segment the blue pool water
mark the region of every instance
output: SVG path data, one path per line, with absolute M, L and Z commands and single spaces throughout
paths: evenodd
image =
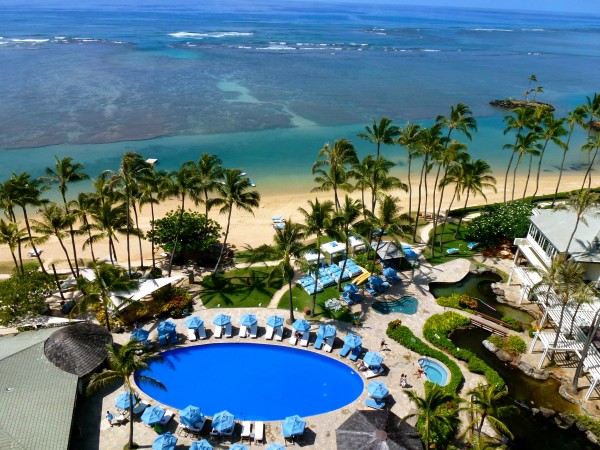
M 388 314 L 391 312 L 399 312 L 405 314 L 411 315 L 416 313 L 418 308 L 418 301 L 416 298 L 409 296 L 404 296 L 397 300 L 390 302 L 377 302 L 373 303 L 373 309 L 379 313 L 384 314 Z
M 448 374 L 446 368 L 442 364 L 437 361 L 427 358 L 419 359 L 419 364 L 424 368 L 424 372 L 428 380 L 433 383 L 437 384 L 441 386 L 445 386 L 448 382 Z
M 349 366 L 328 356 L 300 349 L 275 345 L 236 343 L 204 345 L 180 348 L 164 352 L 162 361 L 150 362 L 150 370 L 141 373 L 154 378 L 165 384 L 165 391 L 140 381 L 136 373 L 135 381 L 143 392 L 152 398 L 175 409 L 182 409 L 190 404 L 200 407 L 203 413 L 209 417 L 226 408 L 238 419 L 273 421 L 297 414 L 303 417 L 324 413 L 344 407 L 358 398 L 363 392 L 364 384 L 360 375 Z

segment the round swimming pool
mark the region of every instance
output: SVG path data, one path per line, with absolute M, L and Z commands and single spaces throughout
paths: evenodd
M 374 302 L 372 306 L 375 311 L 382 314 L 388 314 L 391 312 L 399 312 L 404 314 L 411 315 L 416 313 L 418 308 L 418 300 L 411 296 L 405 296 L 391 302 Z
M 297 414 L 303 417 L 329 412 L 345 406 L 357 399 L 363 392 L 364 384 L 360 375 L 349 366 L 328 356 L 296 348 L 276 345 L 241 343 L 224 343 L 185 347 L 164 352 L 162 360 L 152 361 L 149 365 L 149 370 L 140 373 L 161 381 L 167 389 L 163 390 L 142 381 L 135 374 L 135 380 L 141 390 L 154 399 L 175 409 L 183 409 L 189 404 L 199 407 L 205 415 L 210 416 L 225 409 L 232 413 L 237 419 L 273 421 Z
M 419 364 L 424 370 L 425 375 L 430 382 L 437 384 L 441 386 L 445 386 L 449 380 L 449 373 L 447 368 L 443 364 L 438 361 L 428 358 L 419 358 Z

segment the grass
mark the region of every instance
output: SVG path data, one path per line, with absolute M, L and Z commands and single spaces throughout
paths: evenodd
M 439 233 L 441 233 L 441 225 L 436 229 L 439 231 L 436 236 L 435 255 L 433 258 L 429 248 L 425 250 L 424 255 L 429 263 L 434 266 L 458 258 L 470 258 L 479 252 L 479 247 L 472 251 L 468 250 L 467 245 L 468 241 L 465 234 L 466 224 L 463 223 L 459 232 L 455 239 L 454 235 L 457 229 L 458 224 L 450 222 L 446 224 L 442 241 L 442 252 L 439 251 Z M 445 251 L 450 248 L 459 248 L 459 253 L 449 255 Z
M 258 307 L 260 303 L 264 307 L 268 306 L 274 294 L 282 285 L 282 281 L 281 277 L 275 277 L 267 284 L 267 278 L 270 272 L 270 268 L 247 268 L 229 271 L 224 274 L 218 274 L 217 277 L 206 277 L 202 282 L 201 298 L 204 305 L 208 308 L 215 308 L 219 304 L 223 307 Z
M 340 294 L 337 289 L 337 286 L 332 286 L 317 294 L 317 298 L 314 319 L 318 320 L 323 317 L 349 322 L 352 320 L 352 315 L 347 307 L 338 312 L 330 312 L 324 308 L 324 302 L 331 298 L 339 298 Z M 312 309 L 312 296 L 298 286 L 292 287 L 293 303 L 293 307 L 298 309 L 299 318 L 303 316 L 305 308 Z M 285 292 L 278 305 L 278 308 L 289 310 L 289 293 Z

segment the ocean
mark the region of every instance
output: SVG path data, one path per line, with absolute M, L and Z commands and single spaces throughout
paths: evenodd
M 503 111 L 492 108 L 488 102 L 495 98 L 522 97 L 533 73 L 544 90 L 536 98 L 554 105 L 559 117 L 597 92 L 600 69 L 600 16 L 394 6 L 237 1 L 220 4 L 209 2 L 191 7 L 175 2 L 169 6 L 104 6 L 91 9 L 0 7 L 0 180 L 23 170 L 40 176 L 55 156 L 71 155 L 93 176 L 105 169 L 116 168 L 123 152 L 133 150 L 159 160 L 160 169 L 174 169 L 186 160 L 196 160 L 202 152 L 217 153 L 228 167 L 240 167 L 264 190 L 296 189 L 312 185 L 311 166 L 323 144 L 344 137 L 352 139 L 362 156 L 375 147 L 355 137 L 371 120 L 385 115 L 401 126 L 408 120 L 428 124 L 459 101 L 470 106 L 479 121 L 479 131 L 468 148 L 473 156 L 485 159 L 501 174 L 510 154 L 501 147 L 514 139 L 504 135 Z M 545 159 L 544 172 L 555 172 L 562 153 L 550 145 Z M 407 160 L 403 148 L 383 148 L 384 155 L 404 166 Z M 588 157 L 575 149 L 569 153 L 568 169 L 578 170 Z M 572 140 L 575 147 L 582 144 L 586 134 L 578 132 Z

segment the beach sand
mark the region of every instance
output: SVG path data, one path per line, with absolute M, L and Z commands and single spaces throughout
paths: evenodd
M 280 215 L 302 223 L 302 214 L 297 211 L 299 207 L 308 208 L 307 200 L 317 197 L 322 200 L 333 199 L 333 193 L 311 193 L 312 184 L 302 188 L 295 184 L 291 186 L 283 186 L 277 190 L 265 190 L 257 189 L 261 194 L 260 207 L 254 211 L 254 215 L 234 209 L 228 242 L 240 248 L 272 243 L 274 234 L 271 218 Z M 68 268 L 64 253 L 56 238 L 50 238 L 47 242 L 39 246 L 43 250 L 42 259 L 46 265 L 54 263 L 58 270 Z M 503 201 L 503 174 L 496 173 L 498 192 L 485 191 L 487 200 L 480 196 L 469 198 L 469 205 L 475 205 Z M 581 187 L 582 173 L 564 172 L 561 184 L 561 191 L 573 190 Z M 557 179 L 557 174 L 541 174 L 538 195 L 554 193 Z M 177 208 L 178 202 L 175 198 L 166 201 L 155 207 L 155 216 L 160 219 L 169 211 Z M 126 237 L 121 235 L 117 244 L 117 256 L 120 264 L 126 264 Z M 140 228 L 145 231 L 150 230 L 150 207 L 144 207 L 140 217 Z M 108 257 L 108 242 L 94 244 L 96 258 Z M 134 265 L 139 263 L 139 249 L 137 239 L 131 238 L 131 258 Z M 89 248 L 81 251 L 81 246 L 86 237 L 78 237 L 78 257 L 91 260 Z M 390 193 L 400 198 L 404 213 L 408 211 L 408 194 L 398 191 Z M 143 240 L 143 256 L 147 266 L 151 261 L 151 244 Z M 209 213 L 210 218 L 218 221 L 225 230 L 226 215 L 220 215 L 216 209 Z M 515 196 L 520 198 L 525 184 L 525 176 L 518 176 Z M 6 246 L 0 246 L 0 261 L 12 262 L 9 250 Z M 413 175 L 413 211 L 416 210 L 417 199 L 416 188 L 418 181 L 417 176 Z M 531 195 L 535 187 L 535 176 L 531 177 L 528 191 Z M 445 192 L 445 207 L 447 207 L 451 197 L 451 192 Z M 203 211 L 203 205 L 196 207 L 190 205 L 193 210 Z M 455 201 L 453 208 L 462 207 L 462 202 Z M 28 248 L 24 252 L 25 259 L 35 260 L 27 256 Z M 507 195 L 510 196 L 511 173 Z M 360 192 L 352 195 L 359 199 Z M 434 180 L 432 176 L 429 185 L 433 185 Z M 157 254 L 161 253 L 162 249 L 156 249 Z

